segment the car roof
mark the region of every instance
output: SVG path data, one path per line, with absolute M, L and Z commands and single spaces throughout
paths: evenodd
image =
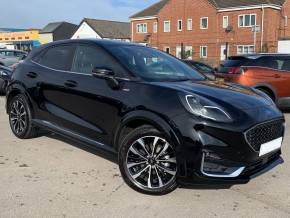
M 263 57 L 279 56 L 290 56 L 290 54 L 282 53 L 257 53 L 253 54 L 239 55 L 234 56 L 230 56 L 229 59 L 234 58 L 238 58 L 253 59 L 257 59 Z
M 19 50 L 5 49 L 0 49 L 0 51 L 4 51 L 13 52 L 18 52 L 25 53 L 27 52 Z
M 127 45 L 128 46 L 133 46 L 131 45 L 143 47 L 145 46 L 136 43 L 120 41 L 119 40 L 115 40 L 99 39 L 71 39 L 67 40 L 61 40 L 54 42 L 46 44 L 45 48 L 47 46 L 59 45 L 68 43 L 79 42 L 79 43 L 83 42 L 89 43 L 87 42 L 94 43 L 97 45 L 104 46 L 104 47 L 109 46 L 123 46 Z

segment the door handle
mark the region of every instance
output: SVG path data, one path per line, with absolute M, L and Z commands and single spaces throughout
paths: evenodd
M 39 74 L 32 72 L 30 72 L 26 74 L 28 76 L 26 77 L 32 78 L 36 78 L 38 75 Z
M 274 77 L 277 78 L 281 78 L 281 75 L 277 74 L 275 74 Z
M 77 87 L 78 83 L 76 81 L 68 80 L 63 84 L 67 87 L 72 88 Z

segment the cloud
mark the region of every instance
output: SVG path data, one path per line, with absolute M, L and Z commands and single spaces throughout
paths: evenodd
M 131 0 L 24 0 L 10 0 L 1 2 L 0 27 L 19 28 L 43 28 L 48 22 L 63 21 L 71 22 L 78 24 L 85 17 L 91 18 L 127 21 L 129 16 L 158 1 L 159 0 L 149 0 L 145 1 Z

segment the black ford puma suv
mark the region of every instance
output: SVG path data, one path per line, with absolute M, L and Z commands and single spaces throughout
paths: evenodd
M 68 40 L 45 45 L 34 49 L 23 63 L 18 66 L 7 89 L 7 111 L 11 128 L 14 134 L 21 139 L 36 137 L 42 128 L 80 141 L 94 147 L 117 155 L 122 176 L 128 185 L 138 191 L 149 194 L 165 194 L 173 190 L 180 184 L 210 183 L 244 183 L 257 174 L 280 162 L 281 147 L 285 130 L 285 121 L 282 113 L 277 109 L 272 100 L 260 91 L 238 85 L 209 80 L 180 61 L 169 55 L 160 51 L 138 45 L 106 40 Z

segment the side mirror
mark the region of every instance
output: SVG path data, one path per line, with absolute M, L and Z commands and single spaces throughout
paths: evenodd
M 120 87 L 119 81 L 115 78 L 115 74 L 112 70 L 104 68 L 94 68 L 92 71 L 92 75 L 97 78 L 104 79 L 108 82 L 108 85 L 113 89 L 119 89 Z
M 21 60 L 25 60 L 27 56 L 25 53 L 20 59 Z

